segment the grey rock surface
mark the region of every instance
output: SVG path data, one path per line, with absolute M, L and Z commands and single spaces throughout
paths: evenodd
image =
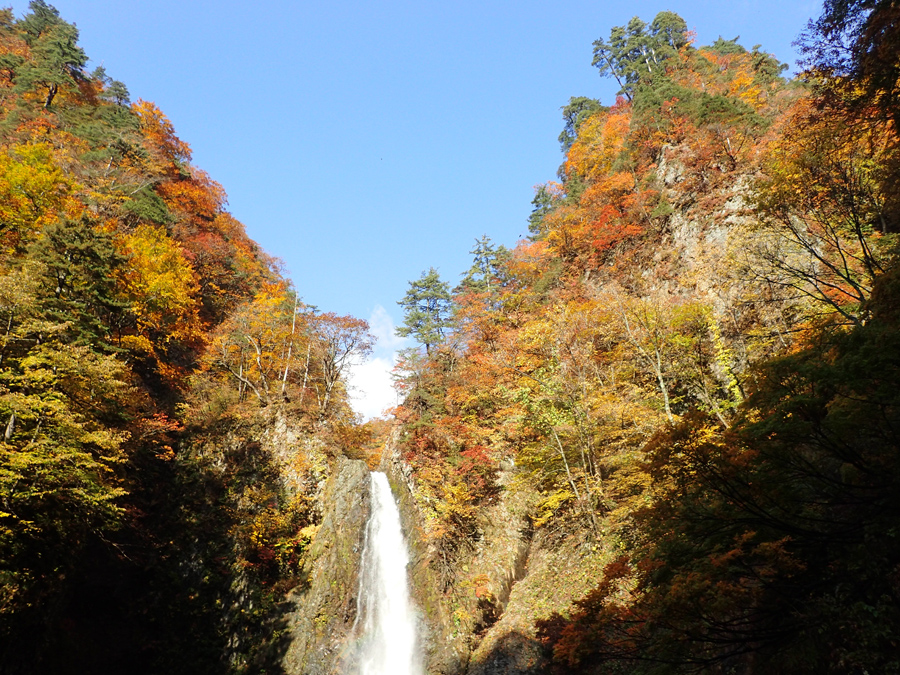
M 323 491 L 321 499 L 323 519 L 308 552 L 303 571 L 306 583 L 293 591 L 289 599 L 293 606 L 288 618 L 289 645 L 282 663 L 285 675 L 327 675 L 340 672 L 353 646 L 353 630 L 357 615 L 356 600 L 359 566 L 370 508 L 369 472 L 364 462 L 340 458 Z

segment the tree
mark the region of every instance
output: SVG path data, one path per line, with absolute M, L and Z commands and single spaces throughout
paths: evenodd
M 680 16 L 671 12 L 659 12 L 649 26 L 635 15 L 626 26 L 617 26 L 611 30 L 609 42 L 599 39 L 594 42 L 594 57 L 592 63 L 599 70 L 601 75 L 612 75 L 620 85 L 620 94 L 632 100 L 635 85 L 643 79 L 648 79 L 665 72 L 663 63 L 688 44 L 687 24 Z
M 202 364 L 205 370 L 224 375 L 226 379 L 234 384 L 238 399 L 242 401 L 250 391 L 261 405 L 268 405 L 275 400 L 277 390 L 283 397 L 285 388 L 283 384 L 288 375 L 297 373 L 298 368 L 291 368 L 291 359 L 295 359 L 299 353 L 308 353 L 307 348 L 299 349 L 301 341 L 306 342 L 313 339 L 307 332 L 305 325 L 297 329 L 297 314 L 299 302 L 282 284 L 269 284 L 251 300 L 244 303 L 225 321 L 214 332 Z M 282 378 L 282 386 L 276 383 Z M 308 373 L 309 362 L 304 370 Z
M 117 250 L 114 235 L 84 217 L 76 220 L 62 220 L 48 225 L 29 250 L 30 257 L 44 265 L 43 305 L 47 319 L 64 325 L 74 344 L 93 346 L 100 349 L 111 349 L 115 330 L 120 326 L 126 304 L 120 297 L 116 283 L 117 272 L 127 257 Z
M 67 326 L 41 318 L 41 265 L 28 263 L 19 269 L 0 276 L 0 322 L 4 330 L 0 355 L 0 557 L 0 636 L 9 625 L 9 617 L 30 606 L 42 606 L 42 599 L 59 584 L 75 553 L 84 545 L 91 532 L 108 533 L 121 520 L 123 488 L 119 466 L 125 459 L 124 444 L 128 438 L 124 422 L 137 413 L 127 365 L 114 356 L 100 354 L 86 346 L 72 344 L 67 335 Z
M 535 195 L 532 201 L 532 211 L 528 219 L 528 227 L 532 240 L 540 240 L 545 233 L 544 222 L 544 218 L 552 212 L 559 195 L 560 190 L 558 184 L 549 183 L 536 186 L 535 191 Z
M 808 57 L 806 64 L 827 77 L 826 88 L 835 88 L 841 97 L 853 104 L 863 107 L 872 104 L 882 118 L 893 119 L 895 134 L 900 127 L 900 67 L 896 55 L 900 49 L 900 8 L 895 0 L 826 0 L 822 16 L 816 22 L 811 22 L 801 41 L 802 50 Z
M 563 152 L 566 154 L 577 137 L 578 129 L 587 118 L 599 111 L 604 109 L 599 100 L 586 97 L 571 97 L 569 103 L 562 108 L 565 125 L 558 138 Z
M 328 411 L 335 386 L 341 380 L 347 369 L 356 358 L 364 358 L 372 352 L 375 339 L 369 331 L 369 326 L 366 321 L 349 316 L 339 316 L 333 313 L 326 313 L 313 318 L 313 324 L 318 340 L 317 348 L 321 365 L 323 387 L 320 399 L 320 415 L 325 415 Z
M 476 240 L 475 248 L 469 252 L 473 257 L 473 264 L 465 274 L 457 291 L 483 293 L 487 292 L 497 284 L 502 282 L 504 276 L 503 265 L 509 258 L 509 251 L 503 246 L 494 246 L 489 237 L 485 235 Z
M 356 359 L 364 358 L 371 353 L 375 341 L 366 321 L 349 316 L 341 316 L 331 313 L 316 315 L 283 283 L 268 285 L 250 301 L 245 302 L 214 331 L 208 349 L 201 362 L 204 370 L 211 374 L 214 381 L 232 383 L 238 400 L 243 400 L 251 393 L 261 405 L 268 405 L 278 400 L 292 400 L 299 389 L 298 403 L 301 407 L 308 391 L 316 394 L 318 417 L 323 418 L 333 411 L 339 385 Z
M 52 147 L 47 142 L 13 146 L 8 152 L 0 153 L 0 245 L 4 253 L 21 252 L 31 244 L 42 229 L 58 219 L 59 212 L 67 207 L 72 210 L 70 193 L 77 187 L 54 160 Z
M 105 67 L 101 65 L 96 68 L 91 75 L 92 79 L 104 88 L 100 94 L 100 98 L 114 103 L 119 106 L 128 107 L 130 104 L 130 95 L 126 86 L 123 82 L 110 78 L 107 74 Z
M 25 34 L 26 43 L 32 44 L 43 35 L 54 27 L 67 23 L 60 16 L 59 11 L 53 6 L 48 4 L 43 0 L 30 0 L 29 5 L 30 13 L 24 17 L 18 26 Z
M 83 50 L 77 45 L 79 34 L 77 29 L 60 18 L 57 10 L 42 0 L 32 0 L 29 6 L 32 12 L 21 24 L 32 52 L 32 57 L 18 70 L 16 78 L 16 91 L 27 92 L 39 87 L 45 90 L 43 108 L 49 109 L 61 86 L 78 83 L 86 78 L 83 69 L 88 60 Z
M 182 170 L 186 170 L 191 158 L 191 150 L 189 145 L 177 137 L 174 126 L 165 114 L 152 102 L 139 100 L 131 107 L 140 120 L 141 131 L 144 137 L 146 147 L 154 161 L 153 169 L 164 175 L 181 176 Z
M 771 146 L 766 163 L 767 177 L 758 182 L 757 204 L 764 223 L 758 238 L 758 257 L 768 268 L 754 270 L 761 279 L 799 291 L 813 302 L 814 311 L 835 312 L 852 324 L 864 321 L 865 304 L 877 277 L 890 268 L 897 255 L 896 217 L 897 191 L 895 176 L 884 169 L 898 162 L 889 125 L 860 124 L 844 115 L 823 114 L 812 101 L 799 101 L 792 111 L 790 127 Z
M 136 323 L 136 334 L 124 337 L 122 343 L 140 353 L 156 358 L 165 373 L 172 365 L 165 363 L 167 352 L 175 345 L 196 345 L 202 342 L 201 324 L 198 315 L 199 291 L 194 272 L 184 257 L 182 248 L 166 234 L 163 228 L 140 225 L 123 241 L 130 258 L 118 271 L 118 280 Z
M 738 43 L 740 36 L 737 36 L 730 40 L 726 40 L 720 35 L 714 43 L 707 48 L 719 55 L 740 54 L 746 53 L 746 49 Z
M 410 287 L 403 300 L 397 302 L 404 310 L 404 325 L 396 329 L 396 335 L 403 337 L 413 336 L 424 347 L 430 356 L 432 348 L 443 343 L 446 331 L 451 327 L 451 298 L 448 284 L 440 279 L 438 272 L 432 267 L 427 272 L 423 272 L 420 279 L 410 282 Z
M 646 467 L 653 482 L 647 505 L 636 516 L 639 535 L 629 553 L 607 569 L 597 590 L 581 600 L 568 620 L 543 623 L 543 634 L 566 672 L 618 672 L 617 664 L 631 673 L 686 672 L 872 673 L 897 671 L 897 635 L 900 622 L 895 571 L 900 563 L 900 543 L 894 533 L 900 514 L 898 457 L 900 406 L 898 394 L 897 270 L 881 276 L 870 301 L 871 322 L 843 331 L 812 333 L 796 352 L 776 358 L 760 367 L 731 429 L 726 429 L 707 416 L 692 412 L 680 423 L 661 432 L 646 448 Z M 624 601 L 615 581 L 627 578 L 635 592 Z

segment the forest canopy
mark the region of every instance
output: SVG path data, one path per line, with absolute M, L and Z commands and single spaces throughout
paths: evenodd
M 53 658 L 65 661 L 73 643 L 97 644 L 103 630 L 79 637 L 67 626 L 112 620 L 101 612 L 84 611 L 71 623 L 79 587 L 97 583 L 94 574 L 147 609 L 142 616 L 120 619 L 132 631 L 116 649 L 141 650 L 156 639 L 160 611 L 177 597 L 198 597 L 200 581 L 172 572 L 187 553 L 170 551 L 168 543 L 191 536 L 202 506 L 185 507 L 184 500 L 205 500 L 218 475 L 185 445 L 185 427 L 225 419 L 236 425 L 270 410 L 290 408 L 296 419 L 324 428 L 354 421 L 345 384 L 349 360 L 369 352 L 373 339 L 364 320 L 314 311 L 228 210 L 225 189 L 192 162 L 191 149 L 157 105 L 141 99 L 133 102 L 125 84 L 109 77 L 102 66 L 89 73 L 77 28 L 44 0 L 33 0 L 22 19 L 0 10 L 0 398 L 0 670 L 28 667 L 55 669 Z M 271 576 L 295 574 L 301 529 L 311 524 L 309 509 L 293 506 L 267 482 L 281 506 L 272 510 L 266 537 L 217 551 L 240 569 L 259 570 L 252 583 L 273 583 Z M 207 532 L 228 531 L 233 513 L 253 521 L 255 505 L 225 500 Z M 175 653 L 197 617 L 188 610 L 164 632 Z M 278 543 L 286 568 L 262 566 L 256 558 Z M 179 485 L 195 475 L 206 476 L 206 489 L 185 493 Z M 167 649 L 156 649 L 152 662 L 166 672 Z M 190 669 L 204 653 L 198 646 L 181 665 Z

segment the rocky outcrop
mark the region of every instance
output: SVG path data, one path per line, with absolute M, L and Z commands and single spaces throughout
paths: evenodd
M 588 593 L 610 559 L 610 547 L 594 543 L 580 532 L 564 535 L 540 531 L 531 542 L 526 568 L 513 587 L 498 619 L 483 636 L 473 650 L 466 675 L 536 675 L 546 672 L 547 655 L 536 634 L 536 621 L 548 618 L 555 612 L 564 613 L 571 609 L 572 603 Z
M 420 631 L 427 673 L 437 675 L 461 675 L 468 672 L 473 654 L 492 627 L 503 615 L 515 586 L 526 574 L 533 530 L 527 517 L 531 503 L 527 494 L 507 488 L 514 474 L 514 469 L 501 470 L 498 474 L 501 490 L 493 502 L 483 507 L 478 520 L 478 537 L 467 544 L 467 548 L 453 559 L 449 577 L 445 554 L 429 535 L 428 518 L 416 500 L 416 486 L 409 467 L 401 458 L 396 433 L 387 443 L 381 467 L 388 475 L 398 501 L 411 555 L 409 572 L 413 598 L 421 613 Z
M 405 532 L 411 550 L 410 579 L 413 597 L 421 613 L 421 631 L 427 675 L 538 675 L 546 672 L 548 657 L 536 634 L 536 621 L 570 609 L 573 602 L 588 593 L 610 559 L 611 548 L 576 529 L 570 532 L 534 530 L 530 517 L 537 497 L 515 480 L 517 468 L 510 464 L 499 467 L 496 476 L 500 489 L 492 501 L 479 507 L 477 535 L 455 554 L 448 578 L 445 556 L 430 535 L 427 508 L 417 501 L 415 478 L 399 451 L 398 430 L 386 445 L 381 467 L 388 475 L 399 503 Z
M 369 512 L 369 471 L 363 461 L 337 458 L 334 470 L 321 494 L 323 519 L 307 553 L 303 570 L 304 584 L 292 592 L 289 598 L 292 608 L 287 617 L 288 645 L 282 664 L 285 675 L 323 675 L 338 672 L 352 645 L 354 624 L 357 616 L 356 600 L 359 566 Z

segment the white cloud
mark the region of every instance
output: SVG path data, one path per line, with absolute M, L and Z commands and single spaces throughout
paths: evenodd
M 355 412 L 367 419 L 380 416 L 387 408 L 396 406 L 399 402 L 398 395 L 394 389 L 391 374 L 394 364 L 394 359 L 373 358 L 363 363 L 354 365 L 351 370 L 349 380 L 351 388 L 351 404 Z
M 407 345 L 408 340 L 396 335 L 394 321 L 387 311 L 380 305 L 376 305 L 372 312 L 369 321 L 371 333 L 376 337 L 377 341 L 376 352 L 380 354 L 393 353 Z
M 396 336 L 393 319 L 382 306 L 376 305 L 369 320 L 371 332 L 377 339 L 373 357 L 364 362 L 353 364 L 349 376 L 351 406 L 356 412 L 367 419 L 379 416 L 388 408 L 398 405 L 400 401 L 394 388 L 391 374 L 396 361 L 396 352 L 408 344 L 408 340 Z

